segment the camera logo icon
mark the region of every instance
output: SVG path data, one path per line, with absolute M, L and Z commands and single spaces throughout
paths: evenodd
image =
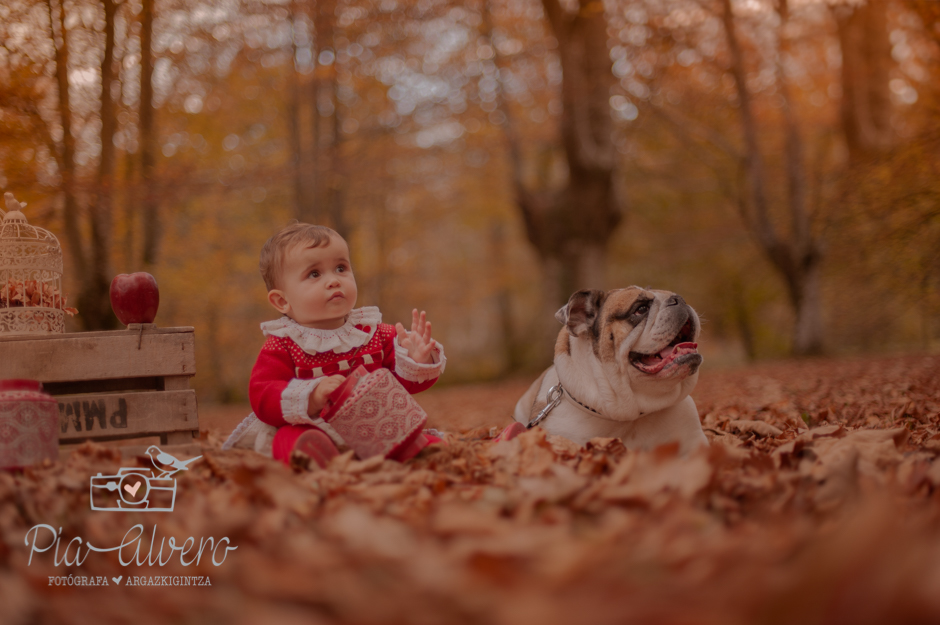
M 202 457 L 199 456 L 182 461 L 152 445 L 146 452 L 155 468 L 121 467 L 115 475 L 102 475 L 100 472 L 90 480 L 90 493 L 91 509 L 103 511 L 132 509 L 159 512 L 173 511 L 175 505 L 176 481 L 172 476 L 180 471 L 188 470 L 190 464 Z

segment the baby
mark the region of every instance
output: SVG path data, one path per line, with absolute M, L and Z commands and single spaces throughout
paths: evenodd
M 431 387 L 443 371 L 446 361 L 441 344 L 431 338 L 431 325 L 424 312 L 413 311 L 410 332 L 399 323 L 394 326 L 382 323 L 378 307 L 355 308 L 357 289 L 346 241 L 331 228 L 295 222 L 269 238 L 261 251 L 260 270 L 268 291 L 268 301 L 284 317 L 260 325 L 267 339 L 252 370 L 248 394 L 254 412 L 232 435 L 224 447 L 249 446 L 264 452 L 269 443 L 272 457 L 289 464 L 292 456 L 309 459 L 323 467 L 345 442 L 319 415 L 329 396 L 359 364 L 371 372 L 382 366 L 389 369 L 409 393 L 417 393 Z M 430 443 L 441 440 L 425 432 L 393 456 L 398 460 L 408 460 Z M 238 440 L 249 438 L 247 446 Z

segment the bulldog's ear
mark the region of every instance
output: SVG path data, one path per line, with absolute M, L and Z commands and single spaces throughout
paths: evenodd
M 557 312 L 555 316 L 558 321 L 566 325 L 569 332 L 575 336 L 580 336 L 593 327 L 603 303 L 607 296 L 606 292 L 598 290 L 582 290 L 573 294 L 569 299 L 568 303 Z

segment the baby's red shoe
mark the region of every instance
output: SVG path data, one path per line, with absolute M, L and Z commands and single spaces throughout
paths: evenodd
M 302 434 L 297 440 L 292 450 L 291 456 L 293 461 L 295 457 L 303 464 L 308 464 L 303 460 L 308 459 L 321 468 L 325 467 L 333 457 L 335 457 L 339 452 L 337 448 L 330 438 L 323 432 L 319 430 L 310 430 Z
M 507 441 L 511 440 L 520 434 L 526 431 L 526 427 L 522 423 L 514 422 L 505 428 L 496 438 L 494 442 Z
M 435 435 L 441 433 L 436 430 L 428 429 L 420 433 L 411 441 L 393 450 L 387 457 L 398 462 L 405 462 L 417 456 L 423 449 L 432 444 L 442 444 L 446 446 L 447 442 L 440 436 Z

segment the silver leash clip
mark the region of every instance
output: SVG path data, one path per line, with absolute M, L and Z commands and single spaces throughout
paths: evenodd
M 563 393 L 561 384 L 560 383 L 550 388 L 547 398 L 548 404 L 526 425 L 526 429 L 530 429 L 538 424 L 561 402 Z

